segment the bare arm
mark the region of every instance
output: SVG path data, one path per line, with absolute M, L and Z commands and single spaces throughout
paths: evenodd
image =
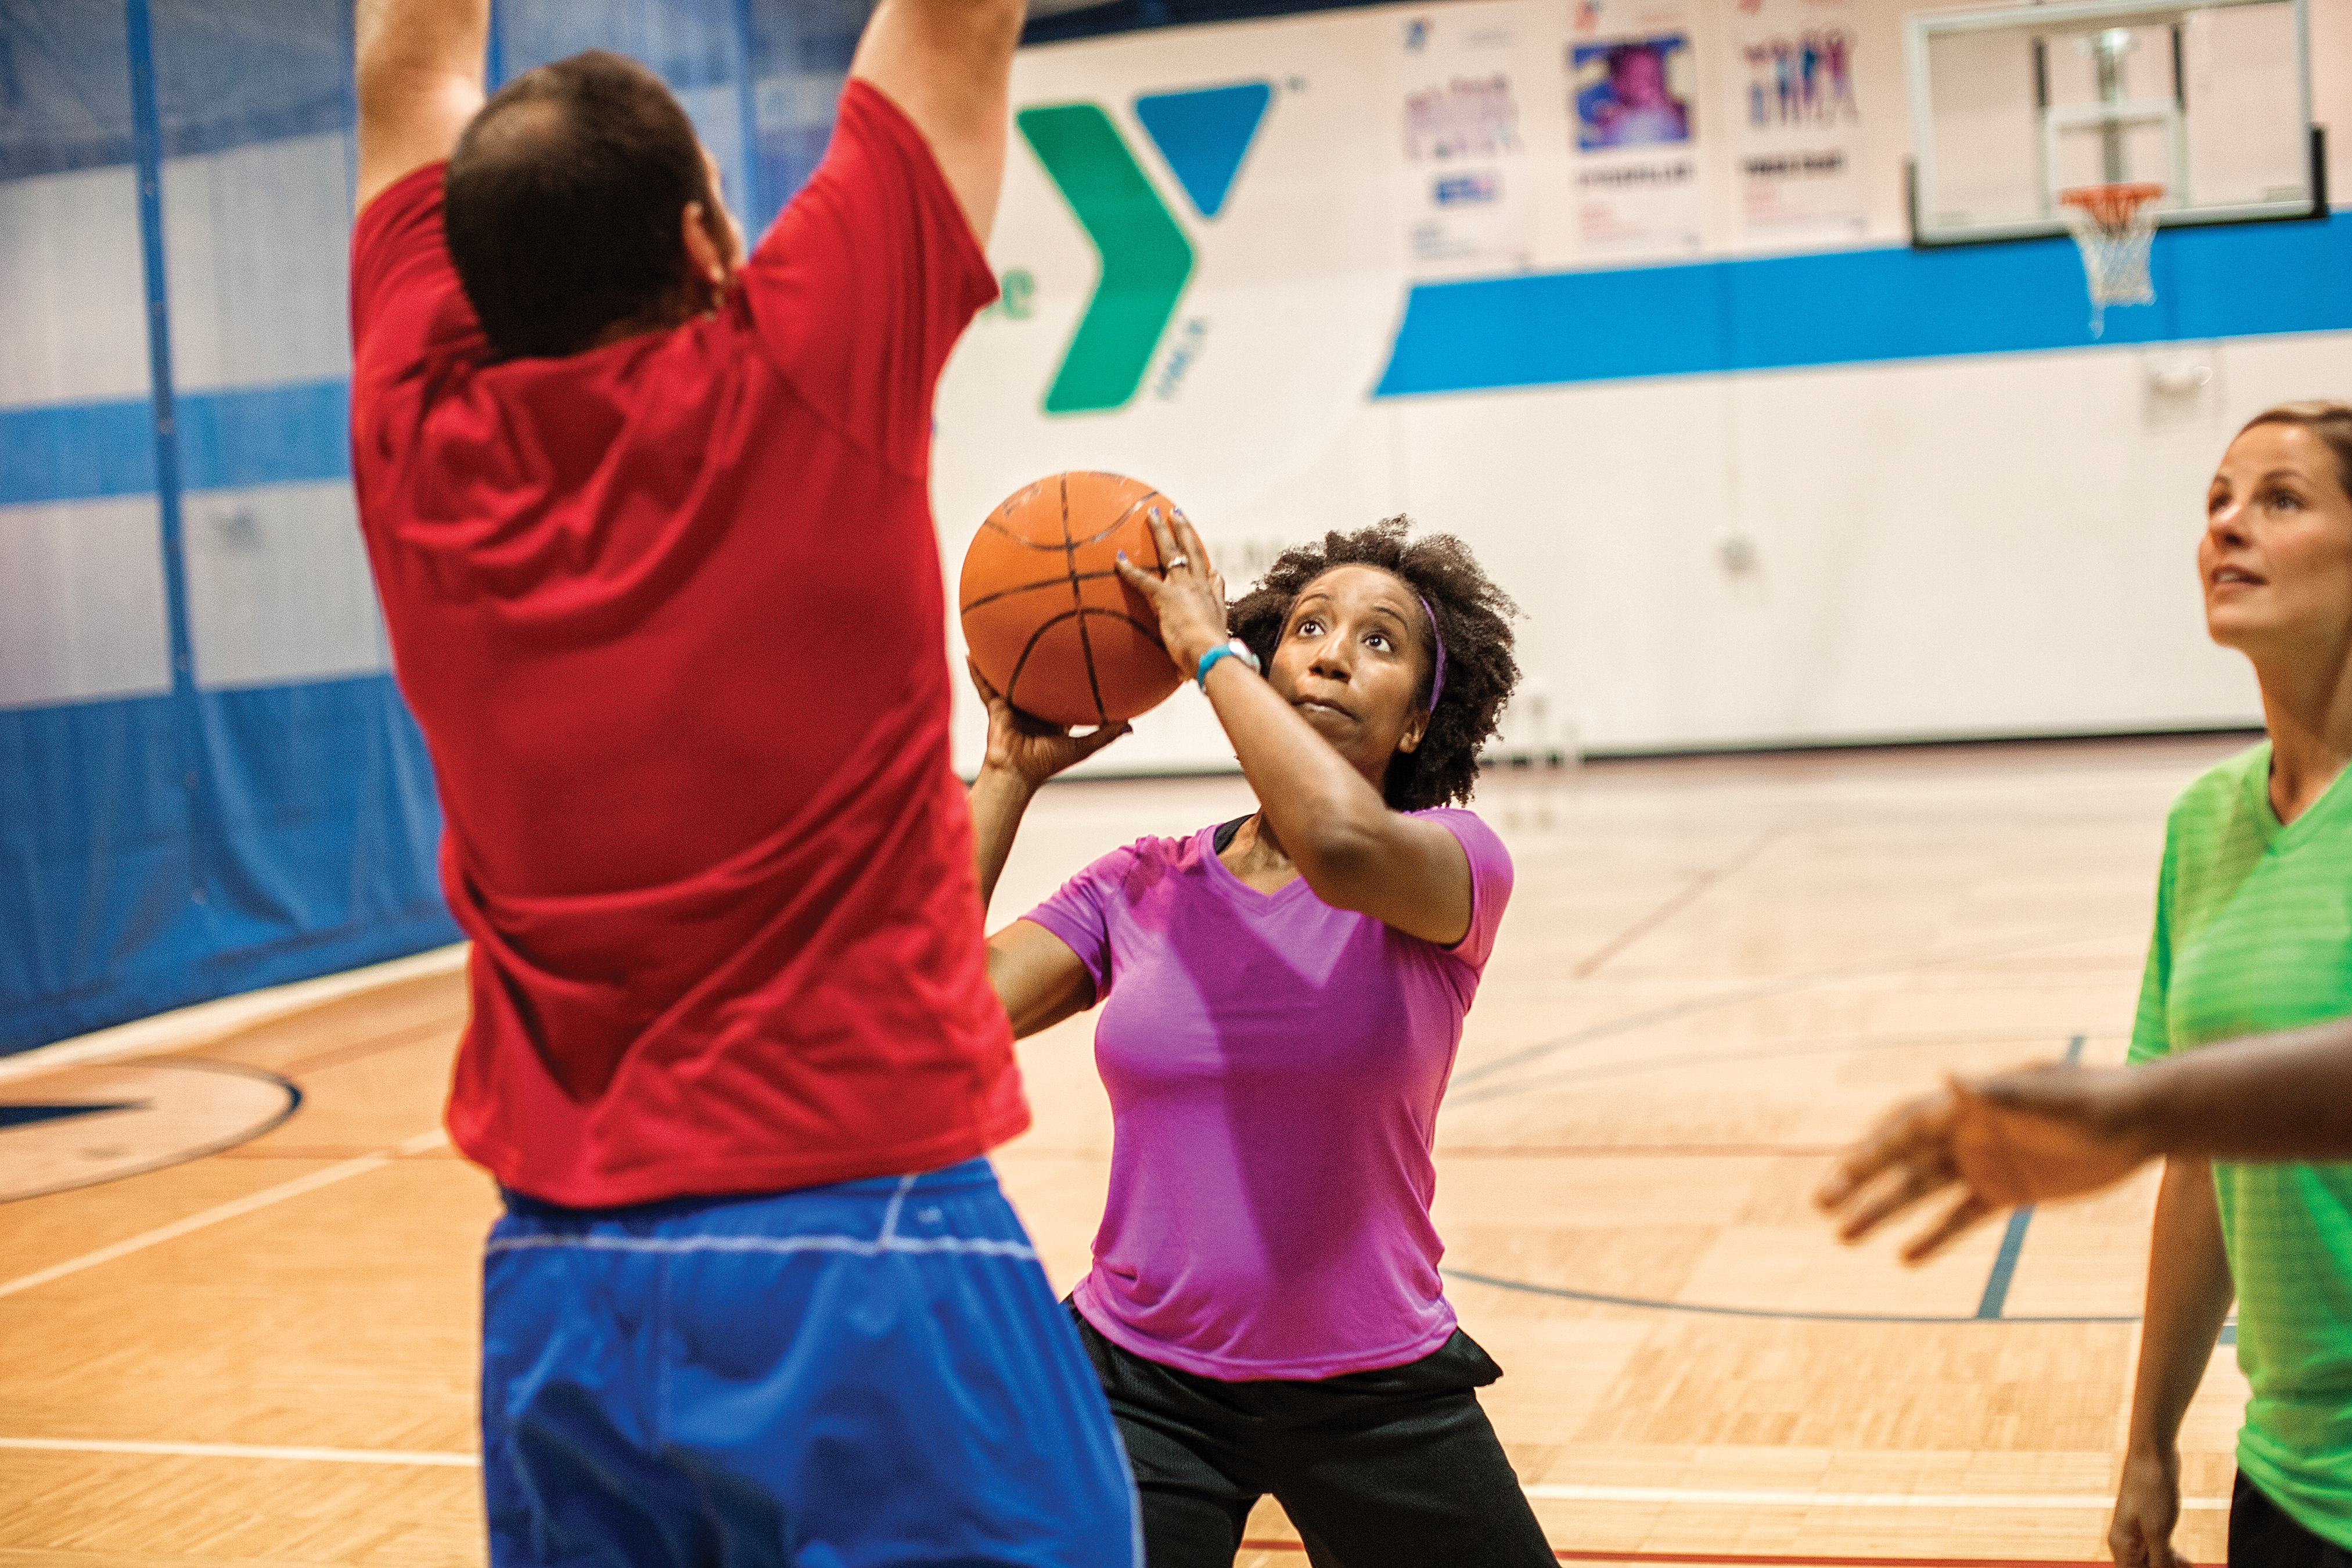
M 489 0 L 358 0 L 355 8 L 358 167 L 357 205 L 362 208 L 402 176 L 450 155 L 467 124 L 484 102 Z
M 1853 1241 L 1932 1194 L 1958 1185 L 1965 1190 L 1958 1205 L 1905 1249 L 1913 1261 L 1932 1255 L 1975 1223 L 2011 1206 L 2080 1195 L 2113 1184 L 2157 1155 L 2247 1160 L 2336 1160 L 2352 1158 L 2352 1020 L 2314 1028 L 2201 1047 L 2129 1069 L 2090 1069 L 2051 1064 L 1962 1083 L 1898 1108 L 1844 1156 L 1817 1197 L 1824 1209 L 1842 1211 L 1842 1236 Z
M 1010 67 L 1024 19 L 1026 0 L 879 0 L 853 58 L 849 73 L 883 92 L 911 120 L 929 143 L 976 237 L 986 244 L 998 204 L 1008 137 Z
M 2208 1365 L 2234 1295 L 2208 1161 L 2179 1158 L 2168 1160 L 2155 1216 L 2142 1337 L 2125 1464 L 2108 1542 L 2117 1568 L 2187 1568 L 2170 1544 L 2179 1510 L 2179 1429 Z
M 2242 1160 L 2352 1160 L 2352 1020 L 2326 1026 L 2179 1052 L 2143 1068 L 2095 1076 L 2099 1081 L 2076 1087 L 2052 1074 L 2011 1074 L 1982 1086 L 1988 1100 L 2020 1111 L 2039 1110 L 2046 1101 L 2080 1105 L 2071 1114 L 2111 1137 L 2133 1139 L 2149 1152 Z
M 1129 731 L 1127 724 L 1105 726 L 1082 738 L 1013 710 L 974 666 L 969 667 L 972 681 L 989 710 L 990 728 L 984 760 L 969 795 L 974 838 L 975 868 L 985 912 L 1034 790 L 1045 780 Z M 1075 952 L 1054 933 L 1031 921 L 1018 921 L 988 937 L 988 975 L 1017 1037 L 1032 1035 L 1094 1005 L 1096 997 L 1092 976 Z
M 1097 999 L 1092 976 L 1067 945 L 1043 926 L 1021 919 L 989 936 L 987 947 L 988 975 L 1017 1038 L 1024 1038 L 1093 1007 Z
M 1331 907 L 1356 910 L 1423 940 L 1450 944 L 1467 935 L 1473 913 L 1472 877 L 1466 853 L 1453 834 L 1438 825 L 1391 811 L 1376 789 L 1265 681 L 1228 658 L 1212 668 L 1205 689 L 1275 836 L 1318 897 Z M 1204 652 L 1227 639 L 1223 581 L 1209 566 L 1205 545 L 1181 515 L 1152 525 L 1161 561 L 1182 553 L 1193 569 L 1166 579 L 1123 561 L 1123 578 L 1152 601 L 1170 655 L 1189 676 Z

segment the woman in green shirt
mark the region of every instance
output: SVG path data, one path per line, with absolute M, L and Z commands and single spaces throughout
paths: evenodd
M 2210 636 L 2249 657 L 2261 687 L 2268 740 L 2199 778 L 2174 805 L 2168 825 L 2155 924 L 2130 1055 L 2135 1064 L 2221 1040 L 2312 1026 L 2352 1012 L 2352 784 L 2341 777 L 2352 754 L 2352 405 L 2302 402 L 2263 413 L 2232 440 L 2211 482 L 2198 559 Z M 2231 1566 L 2352 1564 L 2352 1164 L 2252 1163 L 2173 1156 L 2168 1161 L 2155 1217 L 2144 1329 L 2126 1455 L 2109 1540 L 2118 1568 L 2180 1568 L 2170 1541 L 2179 1510 L 2179 1430 L 2235 1295 L 2239 1304 L 2238 1356 L 2250 1385 L 2230 1528 Z

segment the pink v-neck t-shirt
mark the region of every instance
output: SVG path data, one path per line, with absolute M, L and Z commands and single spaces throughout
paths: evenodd
M 1145 838 L 1097 859 L 1026 917 L 1065 942 L 1087 967 L 1102 1001 L 1095 1050 L 1116 1126 L 1108 1202 L 1076 1304 L 1102 1335 L 1143 1358 L 1219 1380 L 1317 1379 L 1403 1364 L 1438 1349 L 1455 1327 L 1437 1268 L 1444 1247 L 1432 1221 L 1433 1127 L 1464 1024 L 1513 885 L 1511 861 L 1494 831 L 1465 809 L 1419 812 L 1461 841 L 1472 871 L 1475 907 L 1468 935 L 1448 949 L 1319 900 L 1303 877 L 1267 895 L 1244 885 L 1214 854 L 1213 827 L 1181 839 Z

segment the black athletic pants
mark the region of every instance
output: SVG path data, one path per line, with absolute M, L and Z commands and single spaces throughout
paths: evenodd
M 1102 1337 L 1073 1309 L 1080 1335 L 1104 1387 L 1137 1480 L 1150 1568 L 1231 1568 L 1254 1503 L 1269 1491 L 1281 1502 L 1317 1568 L 1548 1568 L 1556 1561 L 1475 1392 L 1502 1372 L 1477 1344 L 1459 1330 L 1436 1352 L 1404 1366 L 1316 1381 L 1222 1382 L 1139 1358 Z
M 2352 1552 L 2312 1532 L 2283 1510 L 2241 1471 L 2235 1479 L 2228 1529 L 2228 1562 L 2231 1568 L 2352 1568 Z

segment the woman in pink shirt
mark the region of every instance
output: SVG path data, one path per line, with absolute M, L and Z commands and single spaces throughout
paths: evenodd
M 1401 518 L 1286 552 L 1230 613 L 1199 537 L 1181 516 L 1153 521 L 1165 578 L 1123 563 L 1123 576 L 1155 605 L 1165 647 L 1210 699 L 1261 806 L 1255 815 L 1175 839 L 1145 838 L 1104 857 L 989 942 L 989 973 L 1019 1036 L 1102 1003 L 1096 1055 L 1115 1113 L 1108 1209 L 1071 1308 L 1113 1409 L 1139 1485 L 1150 1568 L 1231 1563 L 1251 1507 L 1268 1491 L 1280 1500 L 1318 1565 L 1550 1564 L 1549 1548 L 1475 1393 L 1501 1371 L 1456 1324 L 1436 1269 L 1443 1246 L 1431 1221 L 1433 1124 L 1463 1025 L 1511 889 L 1511 862 L 1496 835 L 1466 809 L 1481 752 L 1517 680 L 1508 600 L 1452 537 L 1408 538 Z M 1036 785 L 1121 731 L 1074 738 L 1018 715 L 982 683 L 992 717 L 986 761 L 971 793 L 982 891 L 990 894 Z

